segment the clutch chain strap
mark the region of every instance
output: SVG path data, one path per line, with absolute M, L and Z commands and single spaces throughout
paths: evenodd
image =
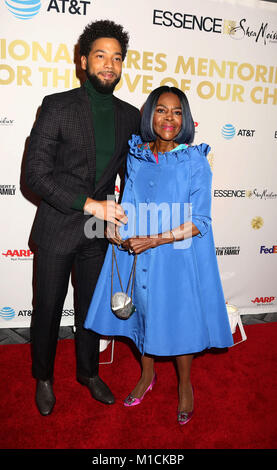
M 111 299 L 113 295 L 113 281 L 114 263 L 114 259 L 116 266 L 119 280 L 122 292 L 124 292 L 120 275 L 114 247 L 114 244 L 112 244 L 112 269 L 111 288 Z M 131 295 L 131 299 L 132 301 L 134 285 L 135 277 L 136 265 L 137 259 L 137 255 L 135 255 L 131 271 L 128 282 L 126 293 L 127 296 L 130 285 L 132 279 Z

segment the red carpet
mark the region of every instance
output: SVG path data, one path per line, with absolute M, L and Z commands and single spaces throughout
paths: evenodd
M 209 352 L 198 356 L 193 362 L 192 377 L 195 394 L 195 416 L 188 425 L 181 428 L 176 422 L 177 394 L 177 377 L 172 360 L 161 360 L 156 363 L 158 381 L 153 391 L 148 394 L 141 405 L 130 409 L 123 407 L 122 401 L 135 384 L 140 372 L 140 367 L 130 342 L 116 341 L 113 365 L 100 365 L 100 375 L 109 384 L 117 399 L 116 405 L 108 406 L 99 403 L 92 399 L 87 389 L 75 382 L 74 340 L 61 340 L 58 346 L 54 388 L 57 401 L 53 413 L 47 417 L 40 416 L 34 402 L 35 382 L 30 375 L 30 344 L 0 346 L 1 366 L 1 379 L 0 392 L 1 408 L 0 443 L 1 449 L 276 449 L 277 437 L 277 378 L 276 374 L 277 354 L 277 323 L 245 326 L 248 340 L 224 352 Z M 107 351 L 101 354 L 102 361 Z

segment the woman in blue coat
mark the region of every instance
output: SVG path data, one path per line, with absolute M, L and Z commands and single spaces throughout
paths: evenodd
M 130 149 L 127 159 L 127 167 L 122 204 L 128 216 L 128 224 L 119 228 L 119 233 L 112 238 L 105 260 L 84 326 L 104 335 L 126 336 L 132 339 L 141 353 L 142 373 L 139 382 L 124 402 L 125 406 L 139 405 L 147 392 L 152 389 L 156 381 L 154 356 L 176 356 L 179 379 L 177 419 L 180 424 L 186 424 L 193 416 L 193 391 L 190 379 L 191 364 L 194 354 L 212 347 L 223 348 L 231 346 L 233 342 L 215 252 L 211 223 L 211 190 L 212 174 L 206 157 L 210 149 L 206 144 L 191 147 L 194 137 L 194 124 L 186 96 L 178 89 L 164 86 L 152 91 L 144 106 L 141 125 L 142 140 L 139 136 L 133 136 L 129 143 Z M 127 321 L 120 319 L 112 312 L 110 291 L 112 267 L 112 246 L 114 248 L 123 288 L 127 286 L 134 260 L 136 259 L 135 281 L 132 300 L 136 310 Z M 122 291 L 116 269 L 113 275 L 113 292 Z

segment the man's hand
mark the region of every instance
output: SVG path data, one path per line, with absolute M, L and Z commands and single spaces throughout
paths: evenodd
M 105 235 L 109 242 L 113 244 L 120 245 L 123 241 L 119 234 L 118 230 L 118 226 L 110 222 L 107 222 L 107 226 L 105 231 Z
M 120 226 L 127 223 L 128 219 L 121 205 L 112 200 L 101 201 L 97 201 L 87 197 L 84 207 L 85 212 L 94 216 L 102 220 L 114 223 L 116 225 Z

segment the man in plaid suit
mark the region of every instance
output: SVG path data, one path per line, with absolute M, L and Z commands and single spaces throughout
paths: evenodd
M 41 199 L 33 227 L 31 237 L 36 246 L 34 269 L 34 305 L 32 331 L 33 374 L 37 381 L 36 392 L 36 405 L 43 416 L 51 414 L 56 401 L 53 388 L 54 365 L 60 321 L 71 272 L 76 300 L 75 312 L 77 380 L 87 387 L 95 399 L 107 404 L 115 403 L 113 394 L 99 376 L 99 335 L 82 327 L 104 259 L 108 241 L 103 237 L 88 238 L 84 230 L 87 220 L 92 216 L 118 225 L 128 220 L 121 206 L 106 196 L 114 194 L 116 176 L 124 163 L 128 152 L 128 141 L 132 134 L 139 134 L 140 116 L 138 109 L 114 96 L 113 91 L 121 76 L 122 66 L 127 50 L 129 37 L 122 26 L 106 19 L 88 24 L 79 39 L 81 66 L 87 76 L 87 81 L 79 88 L 51 95 L 44 98 L 38 119 L 31 132 L 26 161 L 26 183 Z

